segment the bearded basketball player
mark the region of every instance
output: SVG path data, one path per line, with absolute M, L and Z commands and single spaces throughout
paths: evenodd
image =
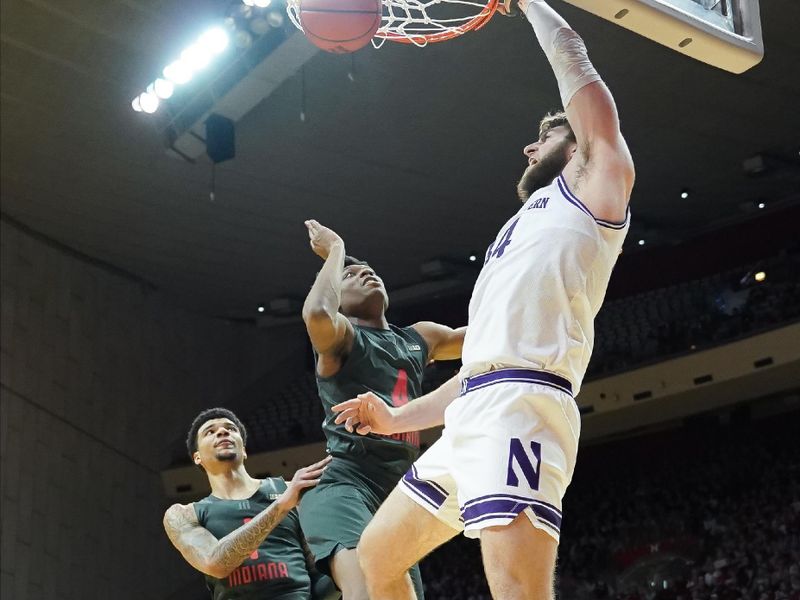
M 634 181 L 633 161 L 621 133 L 614 99 L 589 60 L 582 38 L 543 0 L 519 0 L 519 6 L 529 20 L 556 76 L 565 112 L 547 116 L 541 121 L 538 139 L 523 148 L 528 165 L 517 187 L 523 205 L 507 222 L 489 248 L 471 298 L 460 373 L 436 391 L 401 408 L 390 407 L 367 393 L 336 406 L 337 421 L 360 434 L 392 434 L 445 424 L 443 435 L 408 471 L 365 530 L 357 548 L 372 600 L 414 598 L 406 569 L 459 532 L 480 538 L 485 571 L 493 597 L 505 600 L 554 598 L 553 578 L 562 517 L 561 502 L 574 470 L 581 423 L 574 397 L 578 392 L 593 348 L 593 320 L 599 310 L 629 226 L 628 205 Z

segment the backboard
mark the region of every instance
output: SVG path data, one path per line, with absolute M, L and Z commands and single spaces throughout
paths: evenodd
M 569 3 L 617 24 L 686 55 L 716 67 L 735 73 L 742 73 L 760 62 L 764 53 L 758 0 L 564 0 Z

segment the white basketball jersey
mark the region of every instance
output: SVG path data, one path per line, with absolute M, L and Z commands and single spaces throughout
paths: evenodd
M 560 175 L 552 184 L 536 191 L 504 226 L 489 249 L 470 301 L 468 328 L 462 352 L 462 376 L 469 376 L 502 366 L 515 366 L 545 370 L 566 377 L 573 385 L 573 393 L 577 395 L 591 355 L 594 339 L 594 319 L 602 304 L 610 277 L 628 230 L 630 213 L 622 223 L 612 223 L 594 218 L 591 212 L 568 188 Z

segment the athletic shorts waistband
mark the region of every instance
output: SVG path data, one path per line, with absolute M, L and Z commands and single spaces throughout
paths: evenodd
M 533 383 L 551 387 L 566 393 L 572 396 L 572 384 L 566 379 L 553 373 L 533 369 L 517 368 L 506 368 L 487 372 L 465 378 L 461 383 L 461 395 L 499 383 L 510 382 Z

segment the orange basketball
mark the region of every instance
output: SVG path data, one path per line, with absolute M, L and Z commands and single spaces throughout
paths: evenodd
M 381 0 L 301 0 L 299 14 L 302 27 L 307 38 L 318 47 L 331 53 L 347 53 L 356 51 L 366 45 L 373 37 L 381 24 L 382 8 Z

